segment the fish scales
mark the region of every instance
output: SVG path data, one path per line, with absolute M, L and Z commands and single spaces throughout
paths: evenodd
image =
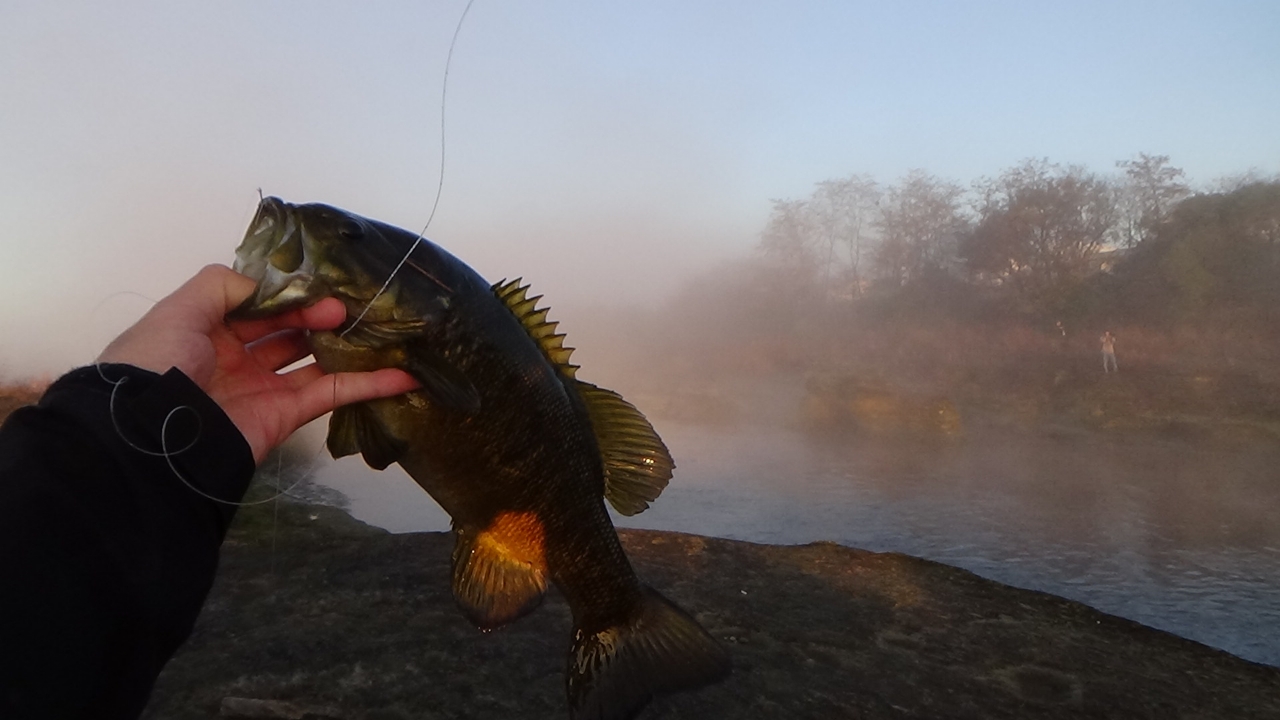
M 420 381 L 421 390 L 337 409 L 332 416 L 327 444 L 334 457 L 359 453 L 375 469 L 398 463 L 452 517 L 455 542 L 451 583 L 461 611 L 481 629 L 492 630 L 532 612 L 553 581 L 570 604 L 575 626 L 567 658 L 566 687 L 571 718 L 610 720 L 635 717 L 654 695 L 697 688 L 721 679 L 729 672 L 728 655 L 694 619 L 640 581 L 625 555 L 604 505 L 606 499 L 625 515 L 642 511 L 665 487 L 675 463 L 643 415 L 615 393 L 578 380 L 563 338 L 519 281 L 491 285 L 450 253 L 410 232 L 321 204 L 296 205 L 265 197 L 236 254 L 235 269 L 258 281 L 256 291 L 231 316 L 259 318 L 335 296 L 345 303 L 350 321 L 338 330 L 312 333 L 309 340 L 318 363 L 328 372 L 400 367 Z M 407 253 L 407 262 L 381 293 L 383 284 Z

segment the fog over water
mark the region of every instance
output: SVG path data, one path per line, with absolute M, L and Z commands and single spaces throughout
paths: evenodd
M 1114 440 L 1077 436 L 1044 438 L 995 434 L 958 443 L 914 443 L 821 439 L 791 430 L 765 426 L 711 427 L 658 421 L 679 466 L 671 485 L 650 509 L 633 518 L 614 518 L 618 526 L 680 531 L 765 543 L 795 544 L 824 540 L 877 551 L 901 552 L 959 566 L 995 580 L 1061 595 L 1228 651 L 1254 661 L 1280 665 L 1280 528 L 1280 485 L 1274 480 L 1280 457 L 1277 448 L 1225 449 L 1149 440 Z M 396 532 L 449 530 L 449 518 L 399 468 L 373 473 L 356 457 L 319 467 L 315 479 L 346 494 L 354 517 Z
M 1096 383 L 1100 301 L 1070 317 L 1060 339 L 1047 314 L 1024 328 L 893 320 L 854 328 L 843 311 L 871 280 L 834 271 L 828 244 L 819 300 L 792 306 L 790 266 L 757 265 L 780 198 L 803 208 L 819 182 L 861 174 L 888 188 L 922 168 L 964 191 L 1033 157 L 1086 168 L 1103 188 L 1136 153 L 1168 154 L 1190 193 L 1254 168 L 1260 178 L 1280 174 L 1280 57 L 1275 39 L 1280 3 L 1187 2 L 1164 8 L 1142 3 L 527 3 L 478 0 L 462 30 L 449 81 L 444 193 L 429 236 L 493 281 L 523 275 L 562 323 L 585 379 L 621 392 L 649 415 L 679 463 L 671 485 L 650 511 L 618 523 L 772 543 L 834 542 L 949 562 L 1001 581 L 1063 595 L 1260 661 L 1280 665 L 1280 463 L 1273 435 L 1228 446 L 1154 434 L 1116 437 L 1072 430 L 1024 431 L 1021 413 L 1059 411 L 1091 420 L 1096 407 L 1164 396 L 1209 404 L 1224 387 L 1249 411 L 1280 363 L 1261 333 L 1223 341 L 1120 331 L 1122 382 Z M 440 123 L 445 51 L 465 3 L 62 2 L 6 0 L 0 12 L 0 330 L 0 380 L 55 374 L 90 361 L 112 337 L 207 262 L 229 263 L 262 191 L 292 202 L 324 202 L 417 231 L 429 212 L 442 161 Z M 374 474 L 357 458 L 323 458 L 321 423 L 301 435 L 318 483 L 344 493 L 355 517 L 397 532 L 449 529 L 449 518 L 397 468 Z M 988 390 L 1011 392 L 1007 425 L 972 423 L 962 406 L 963 434 L 804 431 L 804 409 L 827 397 L 806 382 L 867 381 L 865 403 L 885 405 L 889 424 L 922 425 Z M 1018 354 L 1053 357 L 1043 377 L 1003 376 L 991 361 Z M 1215 286 L 1196 265 L 1177 280 L 1197 294 Z M 1162 360 L 1187 363 L 1165 389 Z

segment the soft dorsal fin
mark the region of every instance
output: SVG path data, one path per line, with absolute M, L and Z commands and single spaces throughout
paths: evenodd
M 526 297 L 529 289 L 529 285 L 521 285 L 522 277 L 511 281 L 503 281 L 492 286 L 492 290 L 497 298 L 513 313 L 528 333 L 538 344 L 544 354 L 562 376 L 573 379 L 579 366 L 569 364 L 569 358 L 574 348 L 564 346 L 565 335 L 554 332 L 559 323 L 546 321 L 548 309 L 535 307 L 542 296 Z
M 577 387 L 584 400 L 602 455 L 605 471 L 605 496 L 619 513 L 629 516 L 643 511 L 658 497 L 670 480 L 675 464 L 667 448 L 643 414 L 615 392 L 578 380 Z

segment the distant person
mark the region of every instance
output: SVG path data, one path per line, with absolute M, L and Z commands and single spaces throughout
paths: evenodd
M 0 719 L 42 718 L 109 720 L 136 718 L 145 706 L 157 674 L 189 634 L 213 581 L 221 541 L 258 462 L 297 428 L 338 405 L 407 392 L 418 384 L 399 369 L 329 375 L 313 364 L 281 374 L 281 369 L 309 355 L 304 331 L 337 328 L 347 316 L 339 300 L 326 299 L 309 308 L 258 321 L 224 322 L 224 315 L 254 291 L 255 282 L 222 266 L 209 266 L 155 306 L 102 352 L 97 364 L 74 370 L 51 385 L 37 405 L 15 410 L 0 428 Z
M 1115 352 L 1115 338 L 1109 331 L 1105 331 L 1101 338 L 1101 344 L 1104 373 L 1114 372 L 1118 372 L 1118 367 Z

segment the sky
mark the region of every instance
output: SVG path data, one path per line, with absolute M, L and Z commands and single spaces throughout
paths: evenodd
M 459 34 L 443 105 L 443 193 L 428 235 L 493 281 L 522 275 L 544 295 L 567 331 L 599 309 L 657 302 L 684 279 L 752 250 L 774 198 L 803 198 L 821 180 L 862 172 L 890 184 L 916 167 L 964 184 L 1037 156 L 1106 172 L 1140 152 L 1166 155 L 1196 183 L 1250 170 L 1280 174 L 1280 2 L 1254 2 L 666 2 L 623 3 L 476 0 Z M 442 166 L 442 90 L 448 46 L 466 2 L 180 2 L 3 0 L 0 9 L 0 377 L 55 374 L 90 361 L 111 338 L 205 263 L 230 263 L 261 192 L 295 202 L 323 202 L 418 231 L 430 212 Z

